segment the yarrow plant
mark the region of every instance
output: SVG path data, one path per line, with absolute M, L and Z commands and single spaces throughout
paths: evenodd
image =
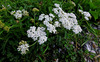
M 50 33 L 52 33 L 56 34 L 57 30 L 56 31 L 56 27 L 59 27 L 60 25 L 60 23 L 56 21 L 54 25 L 49 22 L 52 22 L 55 16 L 54 15 L 50 13 L 49 15 L 42 14 L 39 16 L 39 20 L 42 21 L 44 18 L 43 24 L 46 25 L 47 29 Z M 57 26 L 57 24 L 58 24 L 58 25 Z
M 53 25 L 48 22 L 53 21 L 53 19 L 55 16 L 54 15 L 50 13 L 49 15 L 41 14 L 39 17 L 39 19 L 40 21 L 45 20 L 43 21 L 44 25 L 48 26 L 47 27 L 47 31 L 48 29 L 51 34 L 52 32 L 55 33 L 57 32 L 56 27 L 60 27 L 61 23 L 60 25 L 60 21 L 65 29 L 66 27 L 66 29 L 71 30 L 72 29 L 74 33 L 75 31 L 75 34 L 77 34 L 82 31 L 81 27 L 79 26 L 76 18 L 75 14 L 71 13 L 67 13 L 63 11 L 59 4 L 54 4 L 56 8 L 54 8 L 52 9 L 55 14 L 58 15 L 59 21 L 56 21 L 54 25 Z
M 29 51 L 28 47 L 29 49 L 29 46 L 26 41 L 22 40 L 23 41 L 19 42 L 19 45 L 17 49 L 19 50 L 17 51 L 21 51 L 22 56 L 24 53 L 25 55 L 27 51 Z
M 38 40 L 39 44 L 42 44 L 47 41 L 46 33 L 44 32 L 45 28 L 43 27 L 38 27 L 37 30 L 35 26 L 31 26 L 29 30 L 27 31 L 28 37 L 33 39 L 34 41 Z
M 90 17 L 91 19 L 91 14 L 90 13 L 79 9 L 79 12 L 85 16 L 83 17 L 87 20 L 89 20 Z
M 68 29 L 68 30 L 72 29 L 73 31 L 73 33 L 74 31 L 76 35 L 77 34 L 82 31 L 81 27 L 79 26 L 76 18 L 75 14 L 71 13 L 67 13 L 63 11 L 59 4 L 54 4 L 56 8 L 53 8 L 54 13 L 57 15 L 58 15 L 59 19 L 59 22 L 61 22 L 64 28 Z
M 29 12 L 24 9 L 22 11 L 22 15 L 25 16 L 29 16 Z
M 0 9 L 0 50 L 2 58 L 0 58 L 0 62 L 42 62 L 55 62 L 53 61 L 60 62 L 81 62 L 83 61 L 85 56 L 81 53 L 87 53 L 87 51 L 91 52 L 97 55 L 98 54 L 97 49 L 91 49 L 89 44 L 85 44 L 88 40 L 94 40 L 98 41 L 98 35 L 99 33 L 97 25 L 95 21 L 98 20 L 99 15 L 96 9 L 94 8 L 96 8 L 92 3 L 92 6 L 90 5 L 92 2 L 85 5 L 84 4 L 87 0 L 83 1 L 85 2 L 78 0 L 79 1 L 73 0 L 65 0 L 67 1 L 61 0 L 52 0 L 54 1 L 46 0 L 21 0 L 23 1 L 17 0 L 8 0 L 4 1 L 0 1 L 1 2 Z M 91 16 L 93 16 L 92 20 L 90 21 L 86 21 L 89 20 L 90 20 Z M 84 50 L 84 45 L 87 47 Z M 94 26 L 96 26 L 96 29 L 94 29 Z M 85 10 L 89 10 L 89 13 L 88 11 L 84 11 Z M 94 21 L 94 23 L 90 23 L 93 21 Z M 82 9 L 83 9 L 84 7 L 84 10 L 79 10 Z M 3 3 L 7 2 L 6 3 L 6 4 Z M 92 42 L 91 45 L 93 45 Z M 93 29 L 92 27 L 93 25 Z M 16 52 L 17 50 L 17 54 Z M 81 57 L 81 61 L 80 59 Z
M 14 15 L 16 19 L 21 19 L 22 17 L 22 11 L 20 10 L 15 11 L 17 12 L 13 11 L 12 10 L 11 15 Z
M 21 19 L 23 14 L 23 16 L 29 16 L 29 12 L 27 12 L 24 8 L 21 12 L 21 10 L 14 11 L 16 10 L 12 11 L 11 12 L 10 14 L 14 16 L 15 16 L 16 19 Z
M 52 9 L 54 13 L 58 16 L 59 20 L 57 20 L 53 14 L 51 13 L 49 13 L 49 15 L 42 14 L 39 16 L 39 20 L 42 21 L 43 21 L 43 23 L 47 28 L 47 30 L 51 33 L 52 33 L 56 34 L 57 32 L 56 27 L 61 27 L 61 23 L 63 27 L 69 30 L 73 29 L 71 30 L 76 34 L 77 34 L 82 31 L 81 27 L 79 26 L 76 18 L 75 14 L 71 13 L 67 13 L 62 10 L 62 7 L 61 9 L 59 4 L 55 4 L 55 7 L 57 7 Z M 31 26 L 30 29 L 27 30 L 27 34 L 30 39 L 31 37 L 34 41 L 38 41 L 40 45 L 47 41 L 48 36 L 47 38 L 46 34 L 45 29 L 44 27 L 39 27 Z M 19 50 L 17 51 L 21 51 L 21 54 L 26 54 L 26 51 L 30 50 L 28 49 L 29 45 L 28 46 L 27 42 L 22 40 L 19 44 L 20 46 L 19 45 L 17 49 Z M 16 19 L 19 19 L 23 16 L 21 15 L 28 16 L 28 12 L 23 9 L 22 11 L 19 10 L 15 11 L 17 12 L 13 11 L 10 13 L 16 17 Z M 54 17 L 56 20 L 57 21 L 54 21 Z M 52 23 L 53 21 L 54 23 L 55 24 Z

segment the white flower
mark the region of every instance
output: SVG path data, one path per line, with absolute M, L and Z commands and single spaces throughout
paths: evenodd
M 15 14 L 14 15 L 16 19 L 21 19 L 22 17 L 22 11 L 21 10 L 17 10 Z
M 49 15 L 45 15 L 44 17 L 46 21 L 50 21 L 50 19 Z
M 60 5 L 55 3 L 55 5 L 54 3 L 55 7 L 60 7 Z
M 57 21 L 55 21 L 54 26 L 56 27 L 60 27 L 60 23 Z
M 87 20 L 89 20 L 89 18 L 87 17 L 83 17 Z
M 75 14 L 73 13 L 67 13 L 62 10 L 62 7 L 61 9 L 59 4 L 55 4 L 56 8 L 53 8 L 52 10 L 57 16 L 58 14 L 59 19 L 59 22 L 58 21 L 55 21 L 53 26 L 52 22 L 53 24 L 53 20 L 55 16 L 54 15 L 50 13 L 49 15 L 43 15 L 42 18 L 40 14 L 39 19 L 42 20 L 44 19 L 43 24 L 47 26 L 47 30 L 51 33 L 55 33 L 54 34 L 57 32 L 56 27 L 60 27 L 60 23 L 59 23 L 60 21 L 61 22 L 63 27 L 69 30 L 71 30 L 72 28 L 73 32 L 78 33 L 82 31 L 81 27 L 79 28 L 74 29 L 76 28 L 73 29 L 73 27 L 78 25 L 79 27 Z M 80 31 L 76 31 L 79 29 L 80 29 Z M 81 11 L 81 10 L 80 9 L 80 11 Z
M 85 17 L 83 17 L 87 20 L 89 20 L 90 17 L 91 19 L 91 16 L 89 12 L 83 12 L 83 13 Z
M 34 26 L 30 27 L 31 28 L 27 31 L 28 37 L 31 37 L 35 42 L 38 38 L 38 35 L 36 31 L 36 27 Z
M 12 10 L 10 14 L 13 15 L 15 14 L 15 9 L 13 12 Z
M 90 13 L 85 11 L 83 13 L 85 17 L 91 17 Z
M 22 14 L 22 11 L 21 10 L 17 10 L 16 13 Z
M 27 12 L 24 8 L 22 11 L 23 16 L 29 16 L 29 12 Z
M 17 13 L 15 14 L 14 15 L 16 19 L 21 19 L 22 18 L 22 14 L 20 14 Z
M 40 45 L 47 41 L 47 37 L 45 36 L 41 36 L 38 41 Z
M 54 33 L 55 35 L 56 31 L 57 31 L 55 26 L 50 23 L 53 19 L 55 16 L 54 15 L 50 13 L 49 15 L 43 15 L 44 20 L 43 23 L 43 24 L 47 26 L 47 30 L 51 33 Z M 42 14 L 38 17 L 40 18 Z
M 54 33 L 54 35 L 57 31 L 55 26 L 51 24 L 50 23 L 47 27 L 47 31 L 48 29 L 50 33 Z
M 69 30 L 73 27 L 72 26 L 70 22 L 71 21 L 69 21 L 65 19 L 61 21 L 63 22 L 62 23 L 63 27 Z
M 29 51 L 28 47 L 29 49 L 29 46 L 26 41 L 24 41 L 22 40 L 19 44 L 18 48 L 16 49 L 19 51 L 21 51 L 22 56 L 24 53 L 25 55 L 27 51 Z
M 38 27 L 37 30 L 35 26 L 32 27 L 30 27 L 30 29 L 29 30 L 27 30 L 28 37 L 32 38 L 35 41 L 38 40 L 39 44 L 41 44 L 47 41 L 42 39 L 42 41 L 41 41 L 41 37 L 46 37 L 47 38 L 46 36 L 46 33 L 44 31 L 45 29 L 44 27 Z M 41 41 L 41 42 L 40 42 Z
M 9 5 L 6 6 L 9 8 L 11 8 L 11 6 Z
M 49 16 L 54 17 L 52 18 L 56 17 L 54 15 L 50 13 Z
M 50 23 L 49 22 L 45 20 L 44 22 L 43 20 L 43 24 L 47 26 L 49 26 Z
M 58 8 L 54 8 L 51 10 L 55 12 L 54 13 L 58 14 Z
M 90 13 L 79 9 L 79 13 L 80 11 L 82 15 L 83 14 L 85 19 L 88 20 L 90 19 L 88 18 L 92 18 L 91 17 Z
M 39 17 L 39 19 L 41 22 L 44 18 L 45 14 L 41 14 Z
M 6 6 L 2 5 L 3 8 Z
M 44 32 L 45 28 L 43 27 L 38 27 L 37 29 L 37 33 L 39 37 L 44 36 L 46 36 L 46 33 Z
M 52 21 L 54 19 L 51 17 L 49 17 L 49 21 Z
M 75 14 L 71 13 L 67 13 L 68 17 L 73 18 L 75 18 L 76 20 L 76 18 Z
M 79 9 L 78 11 L 83 14 L 83 10 L 81 10 Z
M 61 22 L 63 27 L 69 30 L 71 29 L 74 31 L 72 32 L 78 33 L 82 31 L 81 27 L 79 26 L 76 18 L 75 14 L 71 13 L 67 13 L 62 10 L 62 8 L 58 7 L 60 6 L 56 4 L 56 6 L 55 4 L 56 8 L 53 8 L 54 13 L 58 15 L 59 19 L 59 22 Z M 82 12 L 82 10 L 80 10 L 78 11 Z M 79 28 L 79 32 L 78 30 Z M 76 27 L 77 28 L 75 28 L 75 27 Z M 73 29 L 73 28 L 74 28 L 74 29 Z
M 15 11 L 11 11 L 11 13 L 10 14 L 14 16 L 15 16 L 16 19 L 21 19 L 23 14 L 23 16 L 29 16 L 29 12 L 27 12 L 27 11 L 23 9 L 22 11 L 20 10 Z
M 77 34 L 82 31 L 81 27 L 78 25 L 74 25 L 73 27 L 73 31 L 76 35 Z

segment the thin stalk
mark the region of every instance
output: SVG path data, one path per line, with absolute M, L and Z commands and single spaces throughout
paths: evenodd
M 36 13 L 34 11 L 34 26 L 35 24 L 35 17 Z
M 29 47 L 34 46 L 37 42 L 36 40 L 36 42 L 29 46 Z

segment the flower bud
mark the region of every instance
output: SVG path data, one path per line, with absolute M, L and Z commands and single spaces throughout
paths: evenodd
M 8 33 L 10 28 L 7 26 L 5 26 L 4 28 L 5 32 L 6 30 Z
M 32 23 L 34 23 L 34 19 L 32 18 L 30 19 Z
M 35 8 L 33 8 L 32 11 L 35 12 L 39 12 L 39 9 Z
M 0 28 L 3 28 L 5 24 L 1 22 L 3 21 L 0 20 Z

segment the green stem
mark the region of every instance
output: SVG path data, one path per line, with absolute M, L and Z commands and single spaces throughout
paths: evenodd
M 47 50 L 49 47 L 47 46 L 43 53 L 44 54 Z
M 36 15 L 34 11 L 34 26 L 35 24 L 35 15 Z
M 20 28 L 22 28 L 22 23 L 20 19 L 19 22 Z
M 34 46 L 37 42 L 36 40 L 36 42 L 29 46 L 29 47 Z

